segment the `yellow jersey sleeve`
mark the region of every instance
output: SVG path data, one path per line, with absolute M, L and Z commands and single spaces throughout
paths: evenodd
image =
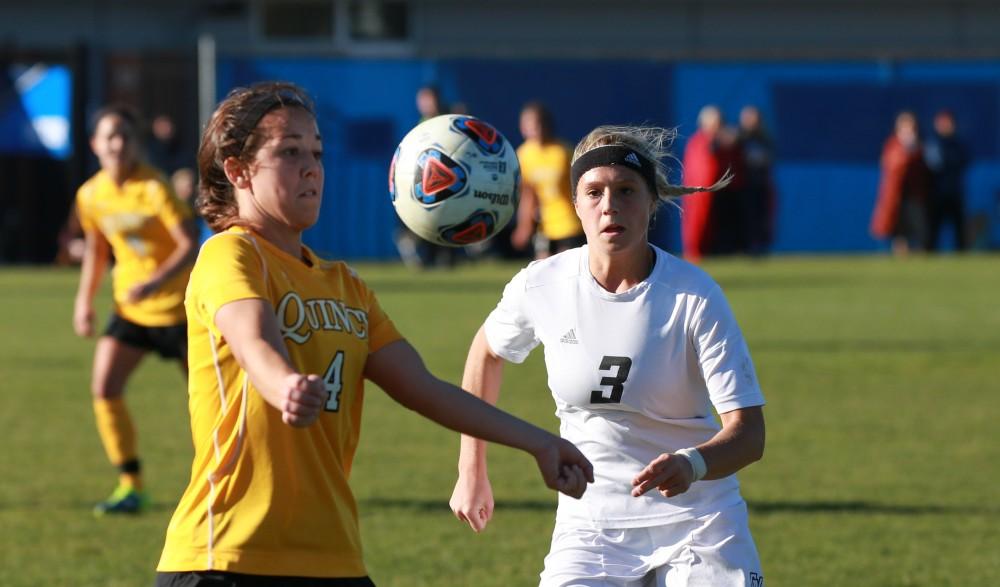
M 172 187 L 164 177 L 157 181 L 150 181 L 148 188 L 152 199 L 160 202 L 159 210 L 159 214 L 161 221 L 166 228 L 171 228 L 187 220 L 192 217 L 192 212 L 189 206 L 181 200 L 174 192 Z
M 189 282 L 186 302 L 192 313 L 203 324 L 215 331 L 214 318 L 217 311 L 225 304 L 242 299 L 268 299 L 267 286 L 265 276 L 265 266 L 260 253 L 250 239 L 235 233 L 221 233 L 207 240 L 202 247 Z
M 93 232 L 98 229 L 92 214 L 92 203 L 94 196 L 94 189 L 93 180 L 85 182 L 77 191 L 76 196 L 76 205 L 77 213 L 81 227 L 86 232 Z
M 373 291 L 364 282 L 359 279 L 365 289 L 367 300 L 369 327 L 369 352 L 373 353 L 387 345 L 403 338 L 379 303 Z

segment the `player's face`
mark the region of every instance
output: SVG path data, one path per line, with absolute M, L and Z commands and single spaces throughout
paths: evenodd
M 137 159 L 138 146 L 136 142 L 134 129 L 125 119 L 115 114 L 109 114 L 102 117 L 98 122 L 91 140 L 91 147 L 102 169 L 109 173 L 116 175 L 127 173 Z
M 647 231 L 655 201 L 641 175 L 635 171 L 621 166 L 604 166 L 591 169 L 582 176 L 577 186 L 575 206 L 590 247 L 608 252 L 620 252 L 634 249 L 643 251 L 647 245 Z
M 525 140 L 536 140 L 541 139 L 542 133 L 542 128 L 541 119 L 536 111 L 528 109 L 521 114 L 519 124 L 520 132 Z
M 263 134 L 266 138 L 256 155 L 252 165 L 250 182 L 256 212 L 266 219 L 297 231 L 305 230 L 317 222 L 322 198 L 324 175 L 322 160 L 322 142 L 314 117 L 302 108 L 292 107 L 273 110 L 263 117 L 257 127 L 256 132 Z

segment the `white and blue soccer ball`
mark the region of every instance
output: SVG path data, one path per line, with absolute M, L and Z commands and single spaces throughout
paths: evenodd
M 389 190 L 395 210 L 402 221 L 410 230 L 427 241 L 446 246 L 463 246 L 485 241 L 503 229 L 513 216 L 518 203 L 520 182 L 520 168 L 514 147 L 493 126 L 475 117 L 464 115 L 442 115 L 427 120 L 414 127 L 401 141 L 392 160 L 389 173 Z

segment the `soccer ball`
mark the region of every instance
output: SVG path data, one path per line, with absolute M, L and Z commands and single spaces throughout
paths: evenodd
M 497 234 L 512 218 L 518 202 L 520 179 L 519 164 L 513 146 L 491 125 L 474 117 L 463 115 L 442 115 L 424 121 L 411 130 L 400 143 L 392 160 L 389 173 L 389 191 L 397 214 L 408 228 L 425 240 L 445 246 L 463 246 L 483 241 Z

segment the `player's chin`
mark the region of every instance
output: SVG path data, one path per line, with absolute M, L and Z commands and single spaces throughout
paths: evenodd
M 300 210 L 291 220 L 290 225 L 297 230 L 302 231 L 312 227 L 318 222 L 319 216 L 319 207 L 318 205 L 312 210 Z

